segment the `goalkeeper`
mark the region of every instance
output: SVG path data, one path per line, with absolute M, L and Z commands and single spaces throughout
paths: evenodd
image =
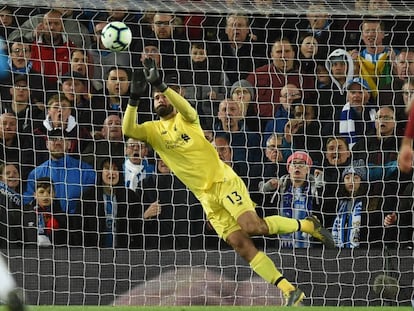
M 173 172 L 195 195 L 202 205 L 207 217 L 219 236 L 232 246 L 236 252 L 248 262 L 253 270 L 266 281 L 278 287 L 282 292 L 286 301 L 286 305 L 299 305 L 305 296 L 301 290 L 295 287 L 282 275 L 268 256 L 256 248 L 250 236 L 257 235 L 285 234 L 300 231 L 307 233 L 318 239 L 328 247 L 334 247 L 334 243 L 331 235 L 320 223 L 316 218 L 311 217 L 301 220 L 292 219 L 279 216 L 270 216 L 263 219 L 258 216 L 255 211 L 255 204 L 251 199 L 244 183 L 229 166 L 220 160 L 215 149 L 205 138 L 196 112 L 184 98 L 166 85 L 162 80 L 153 60 L 146 58 L 143 71 L 139 70 L 135 71 L 131 83 L 131 97 L 124 117 L 122 129 L 126 136 L 149 143 Z M 155 88 L 154 95 L 154 109 L 160 120 L 137 124 L 137 108 L 140 97 L 146 95 L 147 81 Z

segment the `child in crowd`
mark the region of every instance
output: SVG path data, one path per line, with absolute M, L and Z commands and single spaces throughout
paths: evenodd
M 363 160 L 358 160 L 345 168 L 342 174 L 343 186 L 343 193 L 342 198 L 339 202 L 337 215 L 333 224 L 332 233 L 336 246 L 342 248 L 354 248 L 360 246 L 361 238 L 361 231 L 362 223 L 366 221 L 363 220 L 363 214 L 366 208 L 367 204 L 366 198 L 367 188 L 363 183 L 367 178 L 367 171 Z
M 46 247 L 54 245 L 61 245 L 67 243 L 67 226 L 66 217 L 61 208 L 58 200 L 55 199 L 55 192 L 53 183 L 51 179 L 47 177 L 37 178 L 34 195 L 34 200 L 24 207 L 24 218 L 23 220 L 25 228 L 25 240 L 30 241 L 34 235 L 32 233 L 33 228 L 37 228 L 37 245 L 41 247 Z
M 265 192 L 278 190 L 274 194 L 273 202 L 275 201 L 275 197 L 278 193 L 280 197 L 279 204 L 279 215 L 286 217 L 300 219 L 317 214 L 320 208 L 319 197 L 320 196 L 318 192 L 321 186 L 310 172 L 313 162 L 308 153 L 301 151 L 296 151 L 288 158 L 287 163 L 288 174 L 284 175 L 279 179 L 273 178 L 261 186 L 261 190 Z M 288 247 L 305 248 L 310 246 L 309 236 L 303 232 L 297 231 L 298 232 L 282 235 L 280 236 L 283 247 Z

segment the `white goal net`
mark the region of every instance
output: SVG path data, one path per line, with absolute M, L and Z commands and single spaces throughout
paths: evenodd
M 0 35 L 3 41 L 0 61 L 0 246 L 28 304 L 85 305 L 281 305 L 284 298 L 276 286 L 267 284 L 216 234 L 197 199 L 146 143 L 123 136 L 122 121 L 130 96 L 130 83 L 134 70 L 141 70 L 146 58 L 154 59 L 165 82 L 184 97 L 196 110 L 206 137 L 216 147 L 219 157 L 245 181 L 260 217 L 279 215 L 295 219 L 315 215 L 334 236 L 336 248 L 331 250 L 302 234 L 252 237 L 256 246 L 270 257 L 286 278 L 306 293 L 305 306 L 410 306 L 413 295 L 413 174 L 400 171 L 396 161 L 414 100 L 414 26 L 413 7 L 410 1 L 232 1 L 127 1 L 38 1 L 10 0 L 0 2 Z M 132 31 L 132 42 L 122 51 L 111 51 L 102 44 L 101 37 L 107 23 L 121 21 Z M 157 120 L 150 86 L 138 105 L 137 123 Z M 125 39 L 123 31 L 111 33 L 122 46 Z M 182 140 L 192 139 L 182 134 Z

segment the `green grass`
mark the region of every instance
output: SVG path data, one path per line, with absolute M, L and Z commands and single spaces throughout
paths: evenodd
M 263 307 L 258 306 L 250 307 L 212 306 L 205 307 L 203 306 L 197 306 L 189 307 L 185 306 L 179 307 L 144 307 L 136 306 L 124 307 L 102 306 L 29 306 L 27 311 L 50 311 L 54 310 L 59 311 L 67 310 L 68 311 L 130 311 L 134 310 L 139 311 L 204 311 L 222 310 L 239 311 L 263 311 L 279 309 L 287 311 L 292 310 L 315 311 L 319 310 L 326 311 L 380 311 L 412 311 L 412 307 L 337 307 L 279 307 L 271 306 Z M 0 307 L 0 311 L 6 311 L 6 307 Z

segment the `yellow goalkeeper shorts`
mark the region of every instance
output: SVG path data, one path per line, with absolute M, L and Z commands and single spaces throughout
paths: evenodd
M 247 188 L 241 178 L 237 176 L 232 177 L 220 182 L 214 183 L 211 188 L 198 194 L 197 196 L 205 212 L 208 219 L 218 235 L 225 240 L 230 233 L 241 229 L 237 222 L 237 218 L 246 211 L 255 211 L 255 204 L 251 199 Z

